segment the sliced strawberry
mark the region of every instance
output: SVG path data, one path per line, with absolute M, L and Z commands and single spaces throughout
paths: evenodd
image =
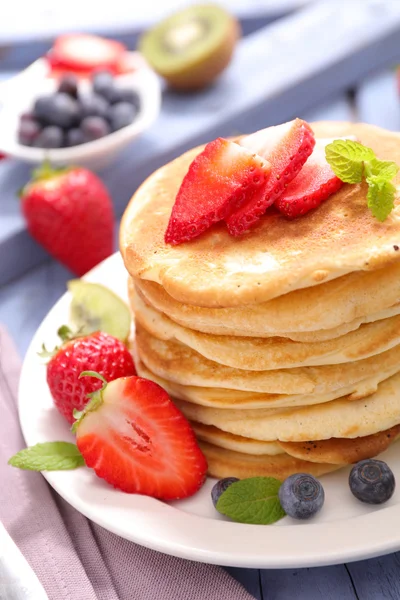
M 283 192 L 287 184 L 294 179 L 312 152 L 315 144 L 314 135 L 309 125 L 301 119 L 296 119 L 290 122 L 274 127 L 270 127 L 240 139 L 240 144 L 266 159 L 271 165 L 271 176 L 263 187 L 239 209 L 229 216 L 226 220 L 229 232 L 236 237 L 248 231 Z
M 87 465 L 92 468 L 98 476 L 117 488 L 129 493 L 137 493 L 167 500 L 183 498 L 194 494 L 202 485 L 206 476 L 207 462 L 197 444 L 195 436 L 187 420 L 171 401 L 167 393 L 158 385 L 148 380 L 137 377 L 119 378 L 109 383 L 94 396 L 85 413 L 76 423 L 77 445 Z
M 281 213 L 290 218 L 294 218 L 303 215 L 318 206 L 331 195 L 337 191 L 342 187 L 343 183 L 333 172 L 325 157 L 325 146 L 334 140 L 330 139 L 318 139 L 313 152 L 301 170 L 298 176 L 289 184 L 284 192 L 276 201 L 275 205 Z
M 93 35 L 79 34 L 60 35 L 56 40 L 48 59 L 53 68 L 60 68 L 64 67 L 69 70 L 90 72 L 96 69 L 108 69 L 117 73 L 122 57 L 126 51 L 126 47 L 122 44 L 116 41 Z
M 262 187 L 270 174 L 270 166 L 268 162 L 251 151 L 233 142 L 220 138 L 208 143 L 204 150 L 192 162 L 178 192 L 172 211 L 165 237 L 166 243 L 175 244 L 190 240 L 198 236 L 213 224 L 222 220 L 243 204 L 244 201 Z

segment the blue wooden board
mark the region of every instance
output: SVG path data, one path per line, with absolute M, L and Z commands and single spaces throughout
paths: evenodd
M 122 212 L 133 192 L 144 179 L 159 166 L 196 144 L 205 142 L 219 135 L 226 136 L 257 129 L 302 115 L 356 82 L 372 69 L 400 59 L 400 3 L 387 3 L 385 11 L 377 11 L 372 1 L 352 0 L 351 3 L 317 3 L 260 30 L 242 40 L 233 63 L 215 86 L 201 93 L 193 95 L 178 95 L 166 90 L 163 100 L 162 112 L 156 124 L 140 139 L 119 156 L 116 163 L 100 173 L 112 195 L 118 217 Z M 44 254 L 27 236 L 15 197 L 16 191 L 27 180 L 28 168 L 11 161 L 0 162 L 0 187 L 2 194 L 0 205 L 0 255 L 7 253 L 9 259 L 0 261 L 0 285 L 44 260 Z

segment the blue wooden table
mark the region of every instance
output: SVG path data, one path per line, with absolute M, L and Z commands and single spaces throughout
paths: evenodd
M 64 292 L 71 273 L 51 259 L 29 239 L 20 216 L 15 191 L 25 183 L 28 173 L 26 166 L 6 160 L 0 163 L 0 281 L 0 322 L 7 326 L 23 356 L 34 332 L 53 304 Z M 396 553 L 388 556 L 350 564 L 319 568 L 283 570 L 259 570 L 228 568 L 229 572 L 242 583 L 257 600 L 337 600 L 375 600 L 400 598 L 400 555 Z M 226 103 L 234 87 L 228 76 L 217 89 L 192 100 L 177 97 L 167 92 L 164 96 L 163 111 L 157 124 L 121 157 L 119 165 L 104 171 L 101 175 L 111 192 L 119 215 L 135 188 L 151 170 L 205 135 L 235 133 L 232 120 L 219 130 L 209 112 L 204 112 L 201 119 L 180 115 L 180 108 L 187 102 L 197 111 L 208 102 L 208 108 L 214 104 L 216 113 L 220 115 L 224 108 L 221 104 L 221 96 Z M 369 122 L 394 130 L 400 130 L 400 104 L 394 72 L 390 64 L 374 73 L 367 73 L 360 58 L 359 68 L 364 71 L 359 80 L 346 79 L 340 70 L 342 81 L 334 93 L 330 87 L 328 94 L 316 93 L 314 101 L 299 98 L 296 111 L 288 101 L 278 112 L 276 103 L 270 103 L 272 114 L 260 115 L 260 111 L 250 112 L 242 122 L 248 130 L 259 127 L 261 122 L 267 124 L 279 114 L 284 121 L 297 116 L 310 120 L 356 120 Z M 264 34 L 260 31 L 243 40 L 236 64 L 231 72 L 231 77 L 235 77 L 241 61 L 249 61 Z M 379 58 L 374 64 L 379 67 Z

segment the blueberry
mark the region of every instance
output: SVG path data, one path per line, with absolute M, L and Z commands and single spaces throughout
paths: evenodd
M 33 145 L 35 141 L 39 135 L 41 131 L 41 126 L 36 121 L 32 120 L 25 119 L 20 121 L 18 132 L 18 141 L 20 144 L 29 146 Z
M 57 93 L 52 95 L 38 98 L 35 103 L 34 108 L 34 112 L 39 121 L 49 125 L 54 125 L 65 128 L 69 128 L 79 123 L 81 116 L 81 111 L 78 102 L 65 93 Z
M 279 490 L 279 499 L 282 507 L 287 514 L 293 518 L 298 519 L 307 519 L 319 512 L 323 505 L 325 496 L 323 488 L 320 482 L 311 475 L 304 473 L 298 473 L 290 476 L 283 482 Z
M 67 94 L 73 98 L 77 98 L 78 94 L 78 80 L 76 76 L 71 74 L 69 75 L 65 75 L 61 80 L 58 87 L 59 92 Z
M 230 478 L 225 478 L 218 481 L 213 487 L 211 491 L 211 496 L 214 507 L 215 507 L 219 499 L 222 494 L 229 486 L 235 482 L 239 481 L 239 479 L 234 477 L 228 477 Z
M 99 116 L 105 118 L 107 114 L 107 111 L 109 106 L 107 101 L 101 96 L 97 94 L 92 93 L 90 94 L 82 95 L 79 100 L 81 108 L 83 118 L 90 116 Z
M 385 502 L 390 499 L 394 492 L 395 488 L 395 479 L 393 473 L 387 464 L 383 461 L 371 459 L 367 459 L 359 462 L 353 466 L 349 476 L 349 481 L 350 489 L 354 496 L 361 501 L 370 504 L 380 504 Z
M 113 75 L 108 71 L 97 71 L 93 77 L 92 83 L 94 92 L 108 99 L 113 95 L 115 88 L 115 84 Z
M 104 118 L 96 116 L 89 116 L 82 120 L 81 127 L 83 133 L 86 141 L 92 141 L 104 137 L 110 133 L 110 127 L 108 123 Z
M 47 148 L 61 148 L 64 144 L 64 135 L 63 131 L 60 127 L 54 126 L 48 126 L 43 128 L 39 135 L 37 137 L 34 143 L 34 147 Z
M 132 123 L 136 115 L 137 111 L 135 107 L 130 104 L 126 102 L 121 102 L 113 105 L 109 108 L 108 114 L 108 118 L 110 122 L 112 131 L 118 130 Z
M 134 106 L 138 111 L 140 107 L 141 102 L 140 101 L 140 97 L 136 91 L 129 88 L 115 88 L 114 92 L 111 96 L 109 100 L 110 104 L 114 104 L 118 102 L 126 102 Z
M 84 134 L 82 130 L 78 128 L 74 128 L 69 130 L 66 132 L 66 146 L 70 147 L 82 144 L 86 141 Z

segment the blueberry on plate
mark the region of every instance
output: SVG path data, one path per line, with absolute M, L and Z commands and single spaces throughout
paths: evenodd
M 88 116 L 82 120 L 81 127 L 85 140 L 86 141 L 93 141 L 102 138 L 110 133 L 110 127 L 108 123 L 104 118 L 96 116 Z
M 349 482 L 350 490 L 356 498 L 365 503 L 372 504 L 380 504 L 385 502 L 391 498 L 395 489 L 395 480 L 393 472 L 385 462 L 374 459 L 366 459 L 355 464 L 352 469 L 349 476 Z
M 313 516 L 320 511 L 324 503 L 325 496 L 323 488 L 321 484 L 316 478 L 309 474 L 303 473 L 290 475 L 282 484 L 278 493 L 281 505 L 286 514 L 295 519 L 307 519 Z
M 93 77 L 92 82 L 94 92 L 102 96 L 108 100 L 111 98 L 114 93 L 115 87 L 115 83 L 114 78 L 111 72 L 104 70 L 95 73 Z
M 41 97 L 37 99 L 34 105 L 34 113 L 38 120 L 45 124 L 59 126 L 57 127 L 69 128 L 79 123 L 81 116 L 81 110 L 78 102 L 66 93 L 57 93 L 55 94 Z
M 133 122 L 137 112 L 136 108 L 132 105 L 126 102 L 121 102 L 113 105 L 109 108 L 108 113 L 108 118 L 111 125 L 112 132 L 129 125 Z
M 85 137 L 83 132 L 82 129 L 78 128 L 72 128 L 66 132 L 66 146 L 72 147 L 75 146 L 85 143 Z
M 225 478 L 218 481 L 213 487 L 211 491 L 211 496 L 214 507 L 215 507 L 219 499 L 223 492 L 225 492 L 228 487 L 235 482 L 239 481 L 239 479 L 234 477 L 228 477 L 230 478 Z
M 59 92 L 64 93 L 76 99 L 78 95 L 78 80 L 76 76 L 72 74 L 70 74 L 62 77 L 59 84 L 58 89 Z
M 90 93 L 80 96 L 79 101 L 83 118 L 90 116 L 97 116 L 101 117 L 106 118 L 107 112 L 109 105 L 105 98 L 95 93 Z
M 53 148 L 51 149 L 59 148 L 63 147 L 64 143 L 64 135 L 63 131 L 60 127 L 54 126 L 48 126 L 44 127 L 35 140 L 34 145 L 36 147 L 48 149 Z
M 19 124 L 18 133 L 18 142 L 23 145 L 32 146 L 39 135 L 41 131 L 41 127 L 39 123 L 32 119 L 22 119 Z

